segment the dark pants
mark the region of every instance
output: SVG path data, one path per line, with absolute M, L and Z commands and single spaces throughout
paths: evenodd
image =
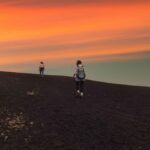
M 76 91 L 79 90 L 81 92 L 83 92 L 84 88 L 84 81 L 76 81 Z
M 40 74 L 42 77 L 44 74 L 44 68 L 39 68 Z

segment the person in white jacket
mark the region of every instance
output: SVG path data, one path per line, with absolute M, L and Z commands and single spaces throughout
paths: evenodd
M 45 67 L 43 62 L 40 62 L 39 69 L 40 76 L 42 76 L 43 78 L 44 74 Z
M 76 65 L 76 69 L 74 75 L 74 77 L 76 85 L 76 89 L 77 95 L 81 96 L 82 98 L 83 95 L 84 90 L 83 92 L 84 89 L 84 83 L 86 75 L 84 69 L 84 67 L 81 60 L 77 60 Z

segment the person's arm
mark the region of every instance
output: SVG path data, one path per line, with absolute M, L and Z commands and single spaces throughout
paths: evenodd
M 85 66 L 83 66 L 84 70 L 85 78 L 86 78 Z
M 77 74 L 77 67 L 74 72 L 73 77 L 76 78 Z

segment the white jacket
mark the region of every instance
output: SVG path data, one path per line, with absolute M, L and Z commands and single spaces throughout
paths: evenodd
M 75 81 L 84 81 L 86 79 L 82 80 L 84 79 L 80 79 L 77 77 L 78 69 L 78 68 L 79 67 L 83 67 L 83 68 L 85 67 L 81 64 L 80 63 L 78 67 L 75 67 L 77 68 L 75 70 L 74 77 Z
M 44 64 L 40 64 L 39 67 L 40 68 L 44 68 Z

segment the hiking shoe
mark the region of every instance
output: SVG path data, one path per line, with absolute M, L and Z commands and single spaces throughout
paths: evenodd
M 81 92 L 80 94 L 81 98 L 83 96 L 83 92 Z
M 80 94 L 80 92 L 81 91 L 77 90 L 77 94 Z

